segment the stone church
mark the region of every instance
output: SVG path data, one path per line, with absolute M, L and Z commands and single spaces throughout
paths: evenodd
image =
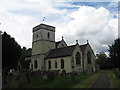
M 66 42 L 65 43 L 63 36 L 61 40 L 62 41 L 55 42 L 55 27 L 53 26 L 48 25 L 44 24 L 41 24 L 36 26 L 33 29 L 33 33 L 32 50 L 31 55 L 28 55 L 26 58 L 26 60 L 30 60 L 30 66 L 29 66 L 31 70 L 36 71 L 40 70 L 41 71 L 49 71 L 47 70 L 54 71 L 58 71 L 60 74 L 63 70 L 67 72 L 65 73 L 70 73 L 74 71 L 78 73 L 81 72 L 94 72 L 95 70 L 95 55 L 88 41 L 87 42 L 86 44 L 80 45 L 79 44 L 77 39 L 75 45 L 68 46 Z

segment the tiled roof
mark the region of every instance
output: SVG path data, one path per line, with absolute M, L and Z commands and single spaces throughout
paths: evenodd
M 71 45 L 73 46 L 68 46 L 60 48 L 50 50 L 48 54 L 45 59 L 56 58 L 61 57 L 70 56 L 72 53 L 76 45 Z

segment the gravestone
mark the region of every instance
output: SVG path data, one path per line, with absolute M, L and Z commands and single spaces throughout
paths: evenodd
M 66 71 L 64 70 L 62 70 L 62 77 L 66 77 Z
M 75 81 L 76 72 L 74 71 L 72 72 L 71 73 L 71 80 L 74 81 Z

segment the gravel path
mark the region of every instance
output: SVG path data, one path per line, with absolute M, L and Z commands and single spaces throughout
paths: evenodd
M 108 74 L 107 72 L 101 72 L 101 75 L 99 77 L 92 86 L 91 88 L 110 88 L 110 84 Z

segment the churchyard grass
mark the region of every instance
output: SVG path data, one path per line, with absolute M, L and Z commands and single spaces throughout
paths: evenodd
M 110 79 L 111 78 L 110 82 L 111 84 L 111 88 L 119 88 L 120 90 L 120 79 L 118 79 L 113 71 L 108 71 L 109 75 Z M 120 73 L 120 72 L 119 71 L 119 73 Z
M 42 77 L 43 76 L 33 76 L 35 77 L 31 76 L 30 79 L 30 83 L 27 84 L 23 87 L 28 88 L 85 88 L 89 86 L 92 80 L 93 82 L 97 77 L 99 75 L 98 71 L 97 73 L 90 74 L 82 73 L 78 74 L 80 75 L 76 75 L 74 81 L 73 79 L 72 81 L 70 76 L 64 77 L 60 76 L 56 76 L 54 80 L 50 81 L 43 80 Z M 14 84 L 16 85 L 14 85 L 12 85 L 16 87 L 18 85 L 15 84 L 18 84 L 17 82 L 13 83 Z

